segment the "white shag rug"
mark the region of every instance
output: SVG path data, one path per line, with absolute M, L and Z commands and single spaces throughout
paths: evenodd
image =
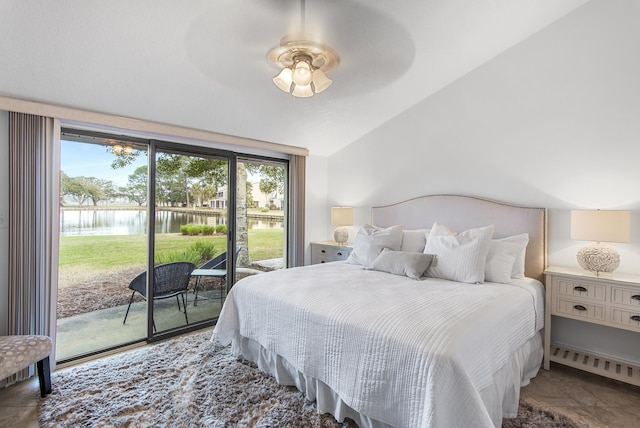
M 52 376 L 52 393 L 40 401 L 39 418 L 41 427 L 356 427 L 354 423 L 348 420 L 340 424 L 330 415 L 319 415 L 314 404 L 307 401 L 296 388 L 278 385 L 274 379 L 264 374 L 252 365 L 231 356 L 228 349 L 210 343 L 211 329 L 54 372 Z M 567 418 L 521 403 L 519 418 L 506 421 L 504 427 L 579 427 Z

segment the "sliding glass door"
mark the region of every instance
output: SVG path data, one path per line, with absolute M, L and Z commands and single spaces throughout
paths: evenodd
M 226 191 L 229 181 L 229 157 L 210 153 L 195 154 L 193 148 L 165 146 L 158 142 L 155 154 L 155 178 L 154 195 L 155 225 L 153 244 L 154 249 L 153 308 L 152 330 L 153 335 L 213 321 L 219 314 L 226 295 L 228 262 L 232 257 L 227 252 L 229 241 L 229 197 Z
M 287 163 L 283 161 L 278 161 L 267 159 L 239 157 L 236 170 L 237 183 L 236 208 L 236 217 L 237 221 L 236 232 L 236 249 L 238 253 L 235 279 L 238 280 L 248 276 L 286 267 L 286 223 L 288 202 L 286 185 L 287 181 Z
M 61 136 L 61 175 L 59 257 L 59 284 L 57 300 L 57 335 L 56 360 L 61 362 L 145 339 L 147 335 L 146 310 L 142 297 L 129 287 L 135 277 L 146 270 L 148 241 L 146 229 L 148 176 L 147 171 L 147 144 L 143 141 L 111 138 L 95 135 L 81 135 L 67 130 Z
M 194 146 L 63 128 L 61 137 L 60 254 L 56 361 L 63 362 L 141 341 L 166 337 L 213 324 L 219 315 L 228 292 L 237 280 L 286 266 L 287 253 L 288 162 Z

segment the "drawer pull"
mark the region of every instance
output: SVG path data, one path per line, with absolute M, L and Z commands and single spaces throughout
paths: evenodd
M 573 308 L 579 311 L 585 311 L 588 309 L 584 306 L 580 305 L 574 305 Z
M 634 321 L 640 322 L 640 315 L 633 315 L 635 316 L 631 316 L 630 319 Z
M 575 286 L 574 289 L 574 291 L 582 292 L 586 292 L 588 290 L 585 287 L 581 286 Z
M 633 295 L 632 294 L 631 299 L 635 300 L 640 301 L 640 295 Z
M 321 252 L 322 253 L 326 253 L 326 250 L 322 249 Z
M 325 263 L 325 261 L 323 260 L 321 261 L 319 262 L 321 263 Z
M 342 252 L 338 252 L 337 254 L 338 256 L 342 256 L 343 255 Z

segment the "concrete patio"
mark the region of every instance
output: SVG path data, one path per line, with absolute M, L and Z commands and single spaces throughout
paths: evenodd
M 127 305 L 123 305 L 57 319 L 56 361 L 65 360 L 87 354 L 99 352 L 117 346 L 141 340 L 146 338 L 146 301 L 132 303 L 125 325 L 123 321 L 127 310 Z M 221 288 L 218 286 L 198 292 L 197 307 L 194 303 L 195 296 L 192 290 L 187 294 L 187 312 L 189 325 L 219 316 L 225 297 Z M 158 299 L 154 303 L 154 320 L 157 332 L 187 326 L 184 313 L 179 309 L 175 298 Z M 243 276 L 261 274 L 266 270 L 282 269 L 285 261 L 281 258 L 253 262 L 263 270 L 251 268 L 238 268 L 237 273 Z
M 57 331 L 56 360 L 59 361 L 103 350 L 142 339 L 146 337 L 146 302 L 132 303 L 126 324 L 123 324 L 127 305 L 94 311 L 63 318 L 57 320 Z M 219 290 L 199 292 L 197 306 L 194 306 L 194 295 L 191 291 L 187 296 L 187 316 L 190 324 L 217 317 L 220 313 L 222 301 Z M 186 325 L 184 313 L 179 309 L 175 298 L 168 298 L 154 301 L 154 320 L 158 332 Z

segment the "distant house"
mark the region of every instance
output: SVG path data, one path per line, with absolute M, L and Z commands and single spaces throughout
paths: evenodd
M 253 201 L 252 208 L 261 208 L 265 207 L 276 210 L 282 210 L 284 206 L 284 194 L 277 191 L 277 190 L 267 195 L 259 191 L 259 181 L 253 181 L 251 194 Z M 228 202 L 228 191 L 227 186 L 221 186 L 216 194 L 215 198 L 209 200 L 209 207 L 217 209 L 226 209 Z

